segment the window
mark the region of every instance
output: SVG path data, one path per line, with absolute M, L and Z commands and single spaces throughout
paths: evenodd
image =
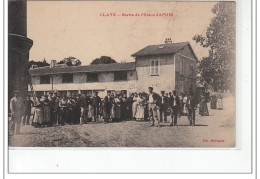
M 190 77 L 193 77 L 194 73 L 194 70 L 192 65 L 190 65 Z
M 62 83 L 73 83 L 73 74 L 63 74 L 62 77 Z
M 40 84 L 50 84 L 50 76 L 40 76 Z
M 127 80 L 127 72 L 125 71 L 117 71 L 119 72 L 114 72 L 114 81 L 118 81 Z
M 180 75 L 183 75 L 184 68 L 184 64 L 183 61 L 180 61 L 180 70 L 179 68 L 180 72 Z
M 98 82 L 98 73 L 87 73 L 87 82 Z
M 150 75 L 154 76 L 155 75 L 159 75 L 159 60 L 151 60 L 150 73 Z
M 58 94 L 56 94 L 60 97 L 67 96 L 67 91 L 58 91 Z
M 69 95 L 73 97 L 76 97 L 78 95 L 78 91 L 76 90 L 72 90 L 68 91 Z

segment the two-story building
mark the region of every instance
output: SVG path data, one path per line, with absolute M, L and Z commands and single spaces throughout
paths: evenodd
M 133 54 L 135 62 L 127 63 L 121 63 L 103 64 L 83 66 L 64 66 L 56 65 L 55 61 L 52 61 L 51 66 L 39 68 L 30 69 L 31 80 L 34 89 L 37 95 L 42 95 L 52 91 L 57 91 L 60 96 L 64 95 L 73 96 L 82 93 L 93 93 L 93 91 L 99 91 L 99 95 L 102 97 L 106 95 L 107 91 L 124 91 L 128 94 L 134 92 L 147 92 L 149 86 L 154 87 L 154 91 L 158 93 L 162 90 L 169 92 L 176 89 L 179 92 L 183 92 L 187 91 L 191 83 L 196 84 L 196 67 L 197 59 L 189 43 L 187 42 L 183 42 L 181 43 L 169 43 L 157 45 L 150 45 Z

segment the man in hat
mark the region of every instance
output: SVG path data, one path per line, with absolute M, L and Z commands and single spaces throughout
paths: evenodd
M 22 125 L 29 125 L 30 118 L 31 114 L 31 107 L 33 106 L 33 102 L 30 98 L 30 95 L 28 95 L 26 99 L 23 101 L 24 109 L 24 114 L 22 120 Z
M 147 97 L 148 105 L 149 119 L 150 117 L 151 125 L 149 126 L 154 126 L 154 123 L 156 123 L 157 127 L 160 127 L 160 119 L 159 121 L 160 113 L 160 95 L 158 94 L 153 92 L 153 87 L 149 87 L 149 89 L 148 87 L 149 93 Z
M 103 112 L 104 122 L 107 123 L 108 123 L 111 116 L 112 102 L 111 93 L 109 90 L 107 93 L 107 97 L 106 95 L 103 101 Z
M 177 120 L 178 114 L 180 110 L 180 100 L 177 94 L 177 91 L 173 91 L 173 96 L 170 98 L 169 103 L 171 107 L 171 120 L 172 120 L 170 124 L 170 126 L 174 126 L 173 125 L 175 126 L 177 124 Z
M 196 98 L 194 94 L 192 93 L 188 93 L 188 95 L 186 96 L 188 96 L 185 104 L 187 111 L 187 116 L 191 126 L 194 126 L 195 124 L 195 112 L 197 107 L 196 102 Z
M 22 98 L 20 97 L 19 96 L 19 91 L 14 91 L 14 96 L 10 101 L 11 118 L 11 126 L 10 126 L 12 133 L 11 132 L 12 136 L 14 134 L 19 135 L 20 133 L 21 119 L 24 111 L 24 107 Z
M 93 118 L 93 122 L 97 122 L 97 121 L 99 114 L 99 109 L 101 105 L 101 99 L 98 95 L 98 91 L 96 91 L 95 90 L 94 95 L 92 99 L 93 113 L 94 113 Z
M 160 118 L 161 122 L 167 122 L 167 116 L 166 111 L 168 107 L 168 98 L 165 94 L 165 91 L 161 91 L 161 95 L 160 110 Z

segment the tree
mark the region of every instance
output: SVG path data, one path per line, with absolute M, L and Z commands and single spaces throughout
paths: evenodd
M 49 66 L 50 64 L 46 62 L 45 58 L 44 57 L 43 61 L 32 61 L 34 60 L 30 61 L 29 60 L 28 67 L 26 68 L 30 69 L 32 66 L 33 65 L 37 65 L 39 67 Z
M 91 65 L 98 64 L 106 64 L 113 63 L 117 63 L 115 60 L 108 56 L 102 56 L 99 58 L 94 59 L 91 63 Z
M 78 59 L 74 57 L 67 57 L 69 58 L 65 58 L 56 64 L 65 64 L 69 66 L 80 66 L 81 65 L 81 61 Z
M 192 39 L 205 48 L 209 48 L 209 56 L 202 58 L 198 66 L 198 71 L 200 74 L 200 79 L 199 79 L 202 84 L 208 84 L 212 85 L 215 90 L 233 90 L 232 88 L 234 84 L 235 70 L 235 37 L 236 32 L 235 19 L 235 2 L 217 2 L 212 9 L 212 13 L 216 15 L 215 17 L 211 19 L 211 23 L 207 29 L 206 36 L 200 35 L 195 35 Z

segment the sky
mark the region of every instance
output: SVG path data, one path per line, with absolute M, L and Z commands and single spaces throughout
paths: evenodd
M 118 62 L 124 61 L 129 62 L 135 61 L 130 55 L 149 45 L 162 44 L 166 38 L 171 38 L 173 42 L 184 42 L 189 41 L 198 58 L 208 55 L 208 50 L 201 47 L 192 40 L 193 36 L 199 34 L 205 34 L 210 21 L 214 16 L 211 11 L 212 8 L 216 2 L 153 2 L 145 1 L 141 2 L 133 1 L 94 1 L 27 1 L 27 35 L 34 43 L 30 51 L 30 60 L 41 61 L 45 58 L 49 62 L 53 59 L 59 61 L 67 57 L 72 56 L 80 59 L 83 65 L 89 65 L 92 60 L 101 56 L 110 56 Z M 153 17 L 135 16 L 123 16 L 122 13 L 128 14 L 131 13 L 173 13 L 173 16 L 157 16 Z M 120 16 L 103 16 L 100 14 L 106 14 L 108 13 L 115 13 Z

